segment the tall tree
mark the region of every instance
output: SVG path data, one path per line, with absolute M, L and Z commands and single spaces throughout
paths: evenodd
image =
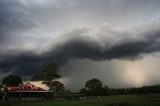
M 55 92 L 55 96 L 63 96 L 65 93 L 65 88 L 63 84 L 59 81 L 53 81 L 50 85 L 50 90 L 54 91 Z
M 59 69 L 58 65 L 57 65 L 54 63 L 50 63 L 48 64 L 47 64 L 45 68 L 42 70 L 43 71 L 39 73 L 41 74 L 36 75 L 31 78 L 31 80 L 35 81 L 42 80 L 44 84 L 48 85 L 49 87 L 50 85 L 54 79 L 60 78 L 60 75 L 58 73 Z
M 19 84 L 23 84 L 21 76 L 17 75 L 9 75 L 5 77 L 2 81 L 2 85 L 11 86 L 18 86 Z
M 89 95 L 93 96 L 104 95 L 103 90 L 104 92 L 103 86 L 101 85 L 103 85 L 101 81 L 95 78 L 92 79 L 86 82 L 85 89 L 87 90 L 88 94 Z

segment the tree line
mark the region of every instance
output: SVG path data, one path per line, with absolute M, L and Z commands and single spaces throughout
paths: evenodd
M 149 86 L 145 86 L 137 88 L 120 88 L 114 89 L 116 88 L 110 88 L 106 85 L 103 84 L 99 79 L 95 78 L 92 79 L 87 81 L 84 87 L 77 93 L 83 94 L 87 96 L 105 96 L 116 95 L 139 94 L 156 93 L 160 93 L 160 85 Z M 31 81 L 42 81 L 42 83 L 47 85 L 50 88 L 48 89 L 55 92 L 55 96 L 66 96 L 70 94 L 71 92 L 67 89 L 65 87 L 63 83 L 59 81 L 58 81 L 55 79 L 62 77 L 57 73 L 59 72 L 59 68 L 57 64 L 53 63 L 48 63 L 41 72 L 36 75 L 35 75 L 31 77 Z M 0 88 L 3 88 L 4 84 L 6 86 L 18 86 L 19 84 L 23 84 L 23 82 L 21 76 L 17 75 L 14 75 L 12 74 L 7 76 L 1 81 Z

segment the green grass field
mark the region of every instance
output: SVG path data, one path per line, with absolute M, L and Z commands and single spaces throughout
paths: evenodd
M 98 98 L 90 100 L 71 100 L 55 101 L 42 101 L 34 102 L 36 101 L 32 102 L 34 101 L 26 102 L 8 102 L 10 103 L 6 102 L 2 104 L 1 102 L 0 106 L 160 106 L 160 96 L 151 95 L 149 96 L 144 96 L 140 95 L 142 96 L 130 95 L 123 95 L 121 96 L 111 96 Z

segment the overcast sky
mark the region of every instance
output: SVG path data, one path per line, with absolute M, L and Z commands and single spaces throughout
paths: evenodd
M 160 1 L 158 0 L 0 0 L 0 76 L 1 80 L 5 76 L 12 73 L 21 75 L 26 81 L 31 76 L 36 74 L 41 71 L 45 64 L 50 62 L 54 62 L 60 65 L 62 78 L 60 80 L 64 83 L 66 87 L 74 91 L 78 90 L 83 87 L 86 81 L 92 78 L 99 78 L 105 85 L 116 88 L 123 87 L 136 87 L 146 85 L 160 84 L 160 64 Z

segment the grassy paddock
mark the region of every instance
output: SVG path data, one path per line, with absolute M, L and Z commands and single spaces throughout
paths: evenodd
M 135 95 L 122 95 L 120 96 L 111 96 L 98 98 L 90 100 L 71 100 L 55 101 L 37 101 L 39 102 L 34 101 L 26 102 L 28 101 L 24 102 L 8 102 L 8 103 L 6 102 L 2 104 L 1 102 L 0 106 L 160 106 L 160 95 L 143 95 L 139 96 Z

